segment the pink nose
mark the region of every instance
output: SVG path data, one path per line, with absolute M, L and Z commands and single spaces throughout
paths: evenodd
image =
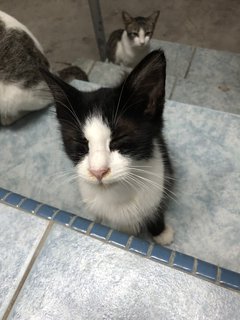
M 89 172 L 94 176 L 100 181 L 102 180 L 102 179 L 110 170 L 109 168 L 105 168 L 103 169 L 96 170 L 90 169 L 89 168 Z

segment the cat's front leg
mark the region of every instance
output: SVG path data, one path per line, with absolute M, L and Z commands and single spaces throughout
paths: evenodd
M 174 238 L 174 231 L 171 226 L 165 224 L 164 218 L 164 214 L 160 208 L 159 211 L 157 215 L 152 220 L 147 222 L 147 228 L 151 235 L 152 235 L 155 242 L 161 245 L 168 245 L 172 243 Z

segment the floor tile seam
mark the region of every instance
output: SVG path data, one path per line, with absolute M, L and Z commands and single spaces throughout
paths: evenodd
M 204 83 L 204 85 L 212 86 L 217 87 L 223 84 L 230 86 L 230 90 L 228 91 L 222 91 L 223 93 L 227 93 L 231 94 L 231 91 L 238 92 L 239 92 L 240 88 L 240 84 L 238 84 L 234 81 L 220 81 L 222 80 L 216 77 L 208 78 L 201 76 L 193 75 L 195 76 L 187 77 L 188 78 L 177 77 L 177 85 L 182 85 L 182 84 L 191 82 L 192 84 L 196 83 L 198 88 L 202 87 L 201 86 L 201 83 Z M 222 89 L 217 88 L 220 90 Z
M 89 69 L 87 73 L 88 76 L 90 76 L 90 74 L 98 61 L 97 60 L 93 60 L 93 62 Z M 89 83 L 94 83 L 91 81 L 89 81 Z
M 45 244 L 47 238 L 51 231 L 54 224 L 53 221 L 49 221 L 47 226 L 36 248 L 28 265 L 26 268 L 24 273 L 12 297 L 4 314 L 2 320 L 7 320 L 9 315 L 10 314 L 13 307 L 27 279 L 30 272 L 31 272 L 32 268 Z
M 167 99 L 167 100 L 171 100 L 173 95 L 178 82 L 178 78 L 179 79 L 177 75 L 174 80 L 173 86 L 170 93 L 168 98 Z
M 190 69 L 192 65 L 193 60 L 197 49 L 196 47 L 193 47 L 193 51 L 191 56 L 190 59 L 189 63 L 184 76 L 183 75 L 183 79 L 186 79 L 189 73 Z

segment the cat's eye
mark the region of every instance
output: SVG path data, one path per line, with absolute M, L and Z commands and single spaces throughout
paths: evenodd
M 146 31 L 145 36 L 151 36 L 151 32 L 147 32 Z
M 134 37 L 138 37 L 138 33 L 136 32 L 132 32 L 128 34 L 130 35 L 128 36 Z
M 73 141 L 76 151 L 78 151 L 80 155 L 81 153 L 82 155 L 87 153 L 89 149 L 88 144 L 88 140 L 84 137 L 75 137 L 77 138 L 73 138 Z
M 120 148 L 120 146 L 124 143 L 125 143 L 128 138 L 128 135 L 124 134 L 117 136 L 113 138 L 112 139 L 110 142 L 110 148 L 111 150 Z

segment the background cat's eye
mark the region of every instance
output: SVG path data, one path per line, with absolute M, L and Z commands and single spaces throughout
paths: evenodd
M 138 35 L 138 33 L 136 32 L 132 32 L 128 34 L 133 37 L 137 37 Z

